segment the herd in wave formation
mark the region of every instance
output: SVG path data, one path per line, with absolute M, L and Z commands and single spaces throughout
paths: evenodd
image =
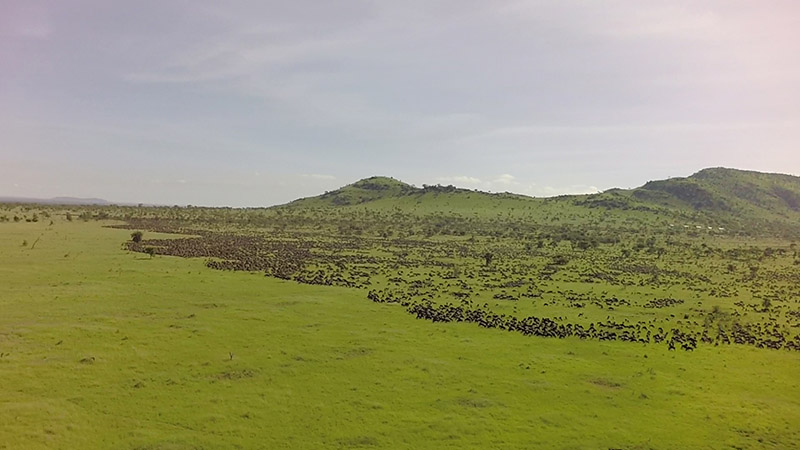
M 477 307 L 467 300 L 462 300 L 460 305 L 448 304 L 435 304 L 429 300 L 417 301 L 404 297 L 396 298 L 374 291 L 370 291 L 367 298 L 378 303 L 396 303 L 401 305 L 418 318 L 439 322 L 464 322 L 475 323 L 482 327 L 518 332 L 530 336 L 558 338 L 576 337 L 582 339 L 595 339 L 603 341 L 620 341 L 646 344 L 667 342 L 669 350 L 681 349 L 691 351 L 697 347 L 699 341 L 717 346 L 721 344 L 745 344 L 765 348 L 795 350 L 800 350 L 800 335 L 790 340 L 775 330 L 765 330 L 758 326 L 744 326 L 735 323 L 730 333 L 718 327 L 712 337 L 706 328 L 699 334 L 682 331 L 676 328 L 665 330 L 651 322 L 622 323 L 609 320 L 585 327 L 579 324 L 565 323 L 549 318 L 542 318 L 531 316 L 520 319 L 512 315 L 491 313 L 486 304 Z
M 131 220 L 124 228 L 193 235 L 171 239 L 154 239 L 126 243 L 128 249 L 141 252 L 154 248 L 157 254 L 206 258 L 207 267 L 223 270 L 260 271 L 274 277 L 309 284 L 351 287 L 368 291 L 367 298 L 374 302 L 400 305 L 417 318 L 437 322 L 465 322 L 488 328 L 547 338 L 569 338 L 665 345 L 671 350 L 692 351 L 700 345 L 717 345 L 739 344 L 771 349 L 800 350 L 800 334 L 791 332 L 800 326 L 800 311 L 789 309 L 781 314 L 762 314 L 760 320 L 740 320 L 749 312 L 760 312 L 751 304 L 732 302 L 733 314 L 690 307 L 693 320 L 686 313 L 681 321 L 675 314 L 649 315 L 647 320 L 638 320 L 631 314 L 614 317 L 618 309 L 629 308 L 663 309 L 684 306 L 685 300 L 669 297 L 655 298 L 639 303 L 612 295 L 599 295 L 562 288 L 551 278 L 560 271 L 567 272 L 559 254 L 551 258 L 549 263 L 538 269 L 538 276 L 531 276 L 531 267 L 506 255 L 507 264 L 491 263 L 481 250 L 473 250 L 462 243 L 457 245 L 423 240 L 338 238 L 315 239 L 305 235 L 239 234 L 187 228 L 170 221 Z M 559 303 L 578 312 L 590 307 L 610 312 L 605 320 L 568 320 L 561 316 L 542 317 L 500 313 L 486 303 L 478 304 L 475 300 L 479 289 L 489 293 L 494 301 L 512 305 L 522 300 L 538 302 L 545 307 Z M 578 270 L 574 282 L 635 285 L 623 276 L 638 276 L 644 274 L 640 266 L 634 264 L 625 270 L 616 270 L 618 280 L 608 272 Z M 652 278 L 682 277 L 697 286 L 706 283 L 710 294 L 722 299 L 736 289 L 734 285 L 711 284 L 707 276 L 685 272 L 663 270 Z M 462 269 L 442 260 L 452 255 L 473 263 Z M 781 288 L 775 288 L 775 296 L 786 294 Z M 413 273 L 423 266 L 427 272 Z

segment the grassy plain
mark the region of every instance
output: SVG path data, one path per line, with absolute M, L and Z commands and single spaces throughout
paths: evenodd
M 231 448 L 569 448 L 671 449 L 680 448 L 796 448 L 800 439 L 800 353 L 739 345 L 699 346 L 694 352 L 671 352 L 663 345 L 590 340 L 529 337 L 465 323 L 435 323 L 416 319 L 398 306 L 366 301 L 363 289 L 299 284 L 254 273 L 217 271 L 206 268 L 203 260 L 161 256 L 152 257 L 122 249 L 131 231 L 103 228 L 101 222 L 69 221 L 56 217 L 38 222 L 0 223 L 0 381 L 0 448 L 125 448 L 138 449 Z M 147 232 L 146 238 L 176 237 Z

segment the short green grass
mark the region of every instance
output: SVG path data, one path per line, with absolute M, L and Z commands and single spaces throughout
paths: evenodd
M 130 231 L 102 228 L 100 223 L 57 220 L 0 224 L 0 448 L 119 448 L 142 449 L 224 448 L 585 448 L 664 449 L 687 448 L 794 448 L 800 441 L 800 356 L 796 352 L 763 350 L 744 346 L 700 347 L 694 352 L 670 352 L 662 345 L 535 338 L 463 324 L 437 324 L 415 319 L 398 306 L 371 303 L 361 290 L 302 285 L 244 272 L 221 272 L 204 268 L 203 261 L 125 252 L 121 247 Z

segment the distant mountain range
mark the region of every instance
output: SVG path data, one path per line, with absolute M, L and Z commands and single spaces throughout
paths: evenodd
M 113 203 L 103 199 L 95 198 L 58 197 L 51 198 L 47 199 L 37 198 L 20 197 L 0 196 L 0 203 L 40 204 L 59 205 L 109 205 L 116 204 L 121 205 L 124 203 Z

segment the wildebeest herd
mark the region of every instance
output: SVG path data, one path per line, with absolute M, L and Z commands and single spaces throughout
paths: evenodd
M 310 284 L 361 288 L 373 302 L 399 304 L 417 318 L 438 322 L 461 322 L 533 336 L 667 345 L 670 350 L 693 350 L 700 345 L 746 345 L 771 349 L 800 350 L 800 298 L 794 288 L 800 285 L 798 258 L 789 245 L 778 250 L 747 244 L 671 235 L 662 247 L 653 238 L 626 246 L 615 241 L 587 248 L 563 240 L 544 238 L 511 239 L 489 232 L 475 234 L 459 233 L 459 237 L 405 236 L 390 230 L 370 235 L 354 234 L 339 223 L 335 228 L 289 220 L 271 230 L 225 230 L 181 221 L 129 218 L 124 228 L 182 234 L 192 236 L 126 242 L 127 249 L 143 252 L 152 247 L 158 255 L 206 258 L 206 265 L 213 269 L 258 271 L 270 276 Z M 380 216 L 370 218 L 391 224 L 391 220 Z

